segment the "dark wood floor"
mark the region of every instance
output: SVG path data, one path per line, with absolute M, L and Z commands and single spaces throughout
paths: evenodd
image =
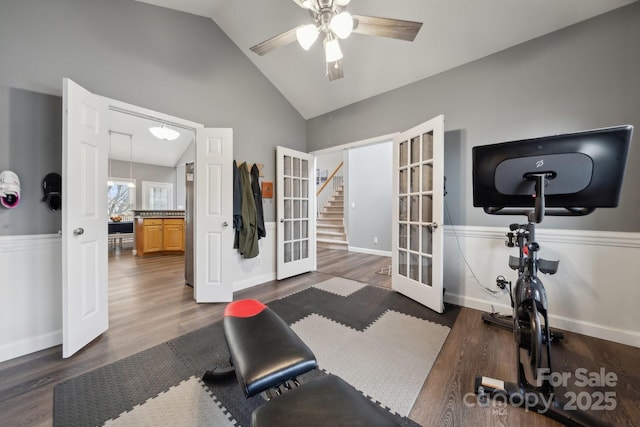
M 192 289 L 184 285 L 182 256 L 167 256 L 142 259 L 125 250 L 119 255 L 110 255 L 110 329 L 70 359 L 62 359 L 59 346 L 0 363 L 0 426 L 48 426 L 52 425 L 53 391 L 55 384 L 140 351 L 220 319 L 225 304 L 195 304 L 192 297 Z M 472 392 L 475 375 L 480 374 L 511 381 L 515 379 L 515 351 L 512 333 L 482 323 L 479 311 L 463 308 L 410 414 L 413 420 L 424 426 L 504 425 L 551 426 L 560 425 L 540 414 L 503 406 L 478 407 Z M 640 425 L 640 349 L 567 332 L 566 340 L 553 347 L 557 370 L 574 373 L 579 367 L 597 373 L 601 368 L 618 376 L 617 386 L 608 388 L 576 387 L 573 379 L 569 381 L 569 391 L 586 392 L 582 404 L 596 392 L 606 390 L 614 393 L 616 410 L 593 412 L 615 426 Z M 266 283 L 237 293 L 236 298 L 249 297 L 269 301 L 286 295 L 334 276 L 344 277 L 390 288 L 390 276 L 384 274 L 389 267 L 390 258 L 341 251 L 319 250 L 317 271 L 285 280 Z

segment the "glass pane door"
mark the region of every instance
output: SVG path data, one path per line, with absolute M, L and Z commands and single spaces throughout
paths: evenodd
M 443 117 L 440 116 L 401 134 L 394 138 L 394 196 L 393 253 L 394 263 L 392 284 L 394 289 L 439 312 L 442 312 L 442 230 L 437 227 L 442 224 L 442 202 L 444 187 L 442 150 L 443 152 Z
M 398 196 L 397 200 L 399 216 L 397 224 L 398 230 L 398 274 L 428 286 L 432 285 L 432 261 L 433 194 L 433 132 L 430 131 L 399 143 L 398 188 Z
M 278 207 L 278 265 L 277 278 L 281 279 L 305 272 L 310 271 L 315 268 L 315 231 L 315 217 L 312 217 L 314 196 L 312 193 L 314 157 L 306 153 L 299 152 L 282 147 L 278 147 L 277 153 L 277 186 L 276 190 Z

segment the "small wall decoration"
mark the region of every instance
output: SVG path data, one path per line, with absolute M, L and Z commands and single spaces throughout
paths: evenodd
M 47 207 L 52 211 L 56 211 L 61 209 L 61 175 L 57 173 L 48 173 L 43 180 L 42 185 L 44 197 L 43 196 L 42 202 L 46 203 Z
M 263 181 L 262 184 L 262 197 L 265 198 L 273 198 L 273 183 L 271 182 Z
M 21 190 L 20 185 L 20 181 L 16 173 L 9 170 L 0 172 L 0 205 L 6 208 L 12 209 L 17 207 L 20 201 L 20 194 Z

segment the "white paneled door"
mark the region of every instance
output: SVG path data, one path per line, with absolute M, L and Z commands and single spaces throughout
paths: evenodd
M 278 222 L 277 227 L 277 269 L 276 276 L 278 280 L 315 270 L 316 266 L 315 198 L 315 156 L 283 147 L 277 147 L 276 182 L 276 197 Z
M 62 267 L 63 297 L 62 306 L 63 328 L 63 357 L 69 357 L 108 329 L 108 278 L 107 205 L 106 189 L 109 142 L 108 133 L 112 116 L 108 113 L 111 107 L 152 117 L 164 115 L 93 94 L 69 79 L 63 79 L 63 153 L 62 166 L 63 182 L 62 231 Z M 195 264 L 194 298 L 199 302 L 219 302 L 232 300 L 231 256 L 233 252 L 232 211 L 232 129 L 207 129 L 198 124 L 172 118 L 196 130 L 195 189 L 196 199 L 194 227 L 196 235 L 194 252 Z
M 95 95 L 68 79 L 63 80 L 63 127 L 62 168 L 63 179 L 62 196 L 62 227 L 63 339 L 63 357 L 69 357 L 108 329 L 108 284 L 107 223 L 106 219 L 107 205 L 106 191 L 108 146 L 107 103 L 102 97 Z
M 443 298 L 442 253 L 443 249 L 443 209 L 444 187 L 443 157 L 444 143 L 444 116 L 441 115 L 394 137 L 393 162 L 394 166 L 393 191 L 393 208 L 392 285 L 393 289 L 440 313 L 444 311 Z
M 205 129 L 197 129 L 196 138 L 196 152 L 194 189 L 195 199 L 194 231 L 195 235 L 195 270 L 194 297 L 197 302 L 227 302 L 233 299 L 233 287 L 231 270 L 233 249 L 233 229 L 232 225 L 233 215 L 233 152 L 232 129 Z

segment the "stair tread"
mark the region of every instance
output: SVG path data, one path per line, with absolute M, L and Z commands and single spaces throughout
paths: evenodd
M 318 242 L 331 243 L 337 243 L 348 244 L 348 241 L 346 240 L 328 239 L 320 238 L 316 238 L 317 243 Z
M 316 237 L 321 238 L 328 236 L 340 237 L 343 239 L 341 240 L 346 240 L 346 236 L 347 237 L 344 233 L 336 233 L 329 231 L 319 231 Z
M 327 201 L 318 216 L 316 226 L 316 241 L 320 247 L 345 250 L 348 249 L 348 243 L 344 225 L 344 200 L 343 187 L 341 184 L 333 193 Z

